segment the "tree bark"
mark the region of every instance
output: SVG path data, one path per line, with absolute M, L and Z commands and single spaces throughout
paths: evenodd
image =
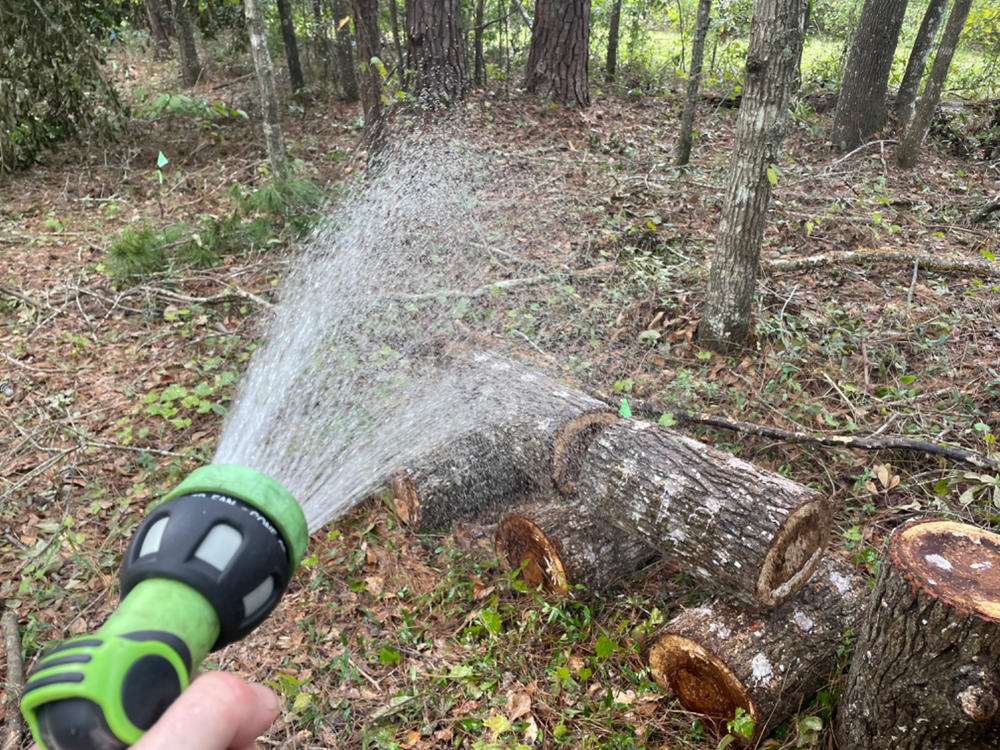
M 345 102 L 358 102 L 359 96 L 358 79 L 355 70 L 356 61 L 350 23 L 351 11 L 346 0 L 330 0 L 335 26 L 335 46 L 337 61 L 337 78 L 341 96 Z
M 286 175 L 286 158 L 280 122 L 280 108 L 270 56 L 267 46 L 265 25 L 259 0 L 245 0 L 244 7 L 252 57 L 254 64 L 260 99 L 264 134 L 267 151 L 274 179 L 281 181 Z M 181 0 L 174 0 L 179 5 Z
M 617 63 L 620 33 L 621 5 L 622 0 L 614 0 L 611 10 L 609 21 L 609 30 L 605 71 L 605 81 L 610 82 L 615 80 L 617 69 Z
M 291 86 L 293 92 L 297 92 L 305 86 L 299 55 L 298 46 L 294 26 L 294 22 L 290 0 L 276 0 L 276 1 L 288 67 Z
M 855 654 L 837 716 L 836 734 L 841 747 L 874 750 L 922 750 L 992 748 L 1000 747 L 1000 574 L 1000 535 L 971 526 L 948 520 L 922 519 L 899 528 L 891 536 L 888 556 L 884 560 L 855 649 Z
M 197 52 L 193 28 L 186 4 L 187 0 L 172 0 L 173 18 L 178 35 L 182 83 L 186 87 L 194 86 L 201 77 L 202 69 Z
M 583 455 L 597 433 L 618 418 L 604 403 L 511 360 L 479 352 L 457 366 L 467 370 L 462 379 L 469 384 L 470 407 L 490 416 L 481 420 L 479 428 L 466 432 L 442 446 L 437 446 L 395 478 L 392 485 L 397 513 L 404 522 L 418 529 L 438 529 L 466 515 L 481 515 L 513 502 L 526 493 L 569 494 L 573 491 Z
M 318 48 L 323 70 L 322 79 L 325 86 L 330 79 L 331 63 L 331 55 L 329 39 L 327 32 L 328 27 L 325 18 L 324 5 L 322 0 L 312 0 L 312 4 L 313 18 L 316 32 L 315 42 Z
M 474 67 L 473 82 L 476 87 L 481 87 L 485 85 L 485 77 L 484 44 L 483 38 L 485 10 L 485 0 L 476 0 L 474 22 Z
M 400 26 L 398 16 L 398 0 L 390 0 L 389 4 L 391 32 L 396 59 L 396 66 L 400 81 L 403 78 L 406 59 L 404 49 L 401 40 Z
M 154 60 L 162 60 L 170 57 L 170 43 L 165 24 L 165 14 L 161 0 L 146 0 L 145 5 L 152 38 L 154 42 Z
M 780 607 L 769 612 L 737 609 L 720 602 L 684 611 L 663 630 L 649 650 L 648 658 L 651 675 L 664 690 L 676 697 L 685 709 L 704 716 L 716 734 L 726 734 L 726 723 L 734 717 L 737 708 L 743 708 L 754 721 L 753 735 L 746 743 L 753 747 L 783 720 L 800 709 L 803 701 L 827 684 L 838 667 L 838 652 L 862 613 L 868 590 L 863 578 L 842 558 L 827 556 L 804 588 Z M 842 746 L 856 750 L 866 747 L 865 743 Z
M 589 86 L 588 73 L 589 51 L 590 0 L 538 0 L 536 4 L 525 86 L 527 91 L 563 105 L 585 107 L 589 105 Z
M 710 15 L 712 0 L 699 0 L 695 32 L 692 49 L 691 65 L 689 71 L 684 105 L 675 156 L 675 164 L 679 166 L 688 165 L 692 144 L 693 125 L 697 103 L 703 64 L 704 48 L 710 21 Z
M 657 557 L 656 553 L 643 542 L 568 503 L 545 499 L 519 506 L 500 521 L 495 538 L 498 555 L 509 570 L 520 570 L 523 581 L 532 589 L 541 586 L 544 591 L 564 597 L 579 587 L 588 592 L 596 592 L 634 573 Z
M 897 162 L 903 169 L 909 169 L 916 165 L 920 149 L 929 130 L 951 63 L 972 4 L 972 0 L 955 0 L 934 59 L 931 71 L 909 127 L 897 153 Z
M 817 492 L 667 429 L 637 420 L 625 420 L 606 427 L 598 434 L 583 457 L 576 485 L 576 500 L 583 508 L 644 542 L 713 591 L 725 592 L 751 606 L 775 607 L 785 601 L 807 581 L 821 559 L 830 537 L 831 508 Z
M 359 75 L 359 91 L 365 118 L 364 135 L 369 158 L 374 157 L 384 148 L 387 138 L 386 126 L 382 102 L 381 75 L 373 60 L 381 55 L 380 34 L 378 24 L 378 0 L 352 0 L 356 38 Z
M 466 53 L 461 26 L 459 0 L 407 0 L 406 6 L 407 48 L 407 66 L 413 77 L 409 87 L 410 91 L 421 104 L 432 107 L 445 106 L 463 97 L 468 89 Z
M 704 346 L 722 352 L 743 344 L 751 330 L 751 310 L 765 222 L 772 184 L 785 130 L 788 105 L 797 73 L 804 31 L 804 19 L 808 0 L 758 0 L 754 5 L 750 44 L 747 57 L 743 95 L 737 122 L 734 148 L 715 254 L 711 267 L 704 314 L 698 327 L 698 339 Z
M 928 4 L 908 59 L 907 65 L 895 101 L 895 109 L 898 131 L 905 134 L 911 118 L 921 79 L 940 24 L 948 5 L 947 0 L 929 0 Z
M 837 104 L 831 136 L 833 143 L 842 150 L 853 149 L 883 127 L 887 119 L 886 97 L 889 75 L 908 0 L 866 0 L 861 12 L 845 71 Z

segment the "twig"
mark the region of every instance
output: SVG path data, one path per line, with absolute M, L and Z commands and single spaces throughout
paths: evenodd
M 883 262 L 912 264 L 916 262 L 923 270 L 940 273 L 964 273 L 977 274 L 989 277 L 1000 277 L 1000 263 L 996 262 L 943 257 L 904 251 L 876 249 L 861 249 L 853 251 L 835 251 L 799 258 L 785 258 L 761 259 L 761 267 L 767 271 L 792 271 L 805 270 L 834 265 L 858 265 Z
M 705 414 L 694 414 L 667 405 L 650 402 L 631 403 L 633 412 L 654 418 L 670 412 L 678 422 L 705 425 L 787 442 L 868 450 L 897 449 L 916 451 L 936 455 L 989 472 L 1000 472 L 1000 462 L 978 453 L 960 448 L 895 435 L 877 436 L 819 435 L 734 420 L 724 417 Z
M 911 281 L 907 294 L 906 300 L 907 308 L 911 307 L 918 276 L 919 262 L 919 258 L 915 258 L 913 262 L 913 269 Z
M 241 298 L 251 300 L 263 307 L 270 309 L 274 307 L 272 303 L 255 294 L 231 285 L 227 285 L 233 292 L 225 293 L 204 297 L 195 297 L 156 287 L 144 286 L 137 287 L 142 291 L 171 300 L 196 304 L 207 304 L 219 302 L 234 301 Z
M 20 713 L 16 708 L 24 683 L 23 664 L 21 654 L 21 639 L 18 624 L 17 616 L 13 609 L 7 608 L 0 620 L 3 634 L 7 668 L 7 676 L 6 683 L 9 693 L 14 699 L 8 702 L 6 712 L 8 717 L 6 735 L 3 741 L 2 750 L 16 750 L 21 747 L 24 727 Z
M 614 263 L 603 263 L 592 267 L 576 271 L 537 275 L 532 277 L 508 279 L 490 283 L 469 291 L 447 289 L 417 294 L 404 294 L 392 295 L 393 299 L 404 301 L 413 302 L 441 299 L 467 298 L 472 299 L 483 297 L 499 292 L 539 285 L 560 279 L 568 279 L 572 280 L 607 274 L 613 267 Z
M 861 145 L 830 163 L 824 169 L 828 169 L 848 159 L 859 152 L 871 146 L 876 145 L 883 149 L 886 144 L 898 144 L 898 140 L 888 139 L 886 140 L 876 140 Z

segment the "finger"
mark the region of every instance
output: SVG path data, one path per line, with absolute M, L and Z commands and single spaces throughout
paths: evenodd
M 276 696 L 264 686 L 249 684 L 232 674 L 209 672 L 198 677 L 133 748 L 137 750 L 226 750 L 230 748 L 252 747 L 254 739 L 265 732 L 278 714 L 279 708 Z

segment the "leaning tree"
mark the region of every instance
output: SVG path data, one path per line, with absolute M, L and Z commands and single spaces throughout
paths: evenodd
M 537 0 L 535 10 L 525 84 L 527 91 L 566 105 L 589 106 L 588 58 L 589 54 L 590 0 Z

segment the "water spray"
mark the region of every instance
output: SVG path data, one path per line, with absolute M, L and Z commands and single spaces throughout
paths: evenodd
M 117 609 L 97 632 L 68 640 L 49 650 L 34 670 L 23 690 L 22 711 L 41 750 L 118 750 L 136 743 L 186 687 L 206 655 L 247 635 L 266 618 L 279 601 L 304 552 L 308 536 L 305 518 L 295 498 L 274 479 L 250 467 L 213 463 L 197 469 L 168 494 L 142 521 L 128 548 L 121 570 L 121 600 Z

